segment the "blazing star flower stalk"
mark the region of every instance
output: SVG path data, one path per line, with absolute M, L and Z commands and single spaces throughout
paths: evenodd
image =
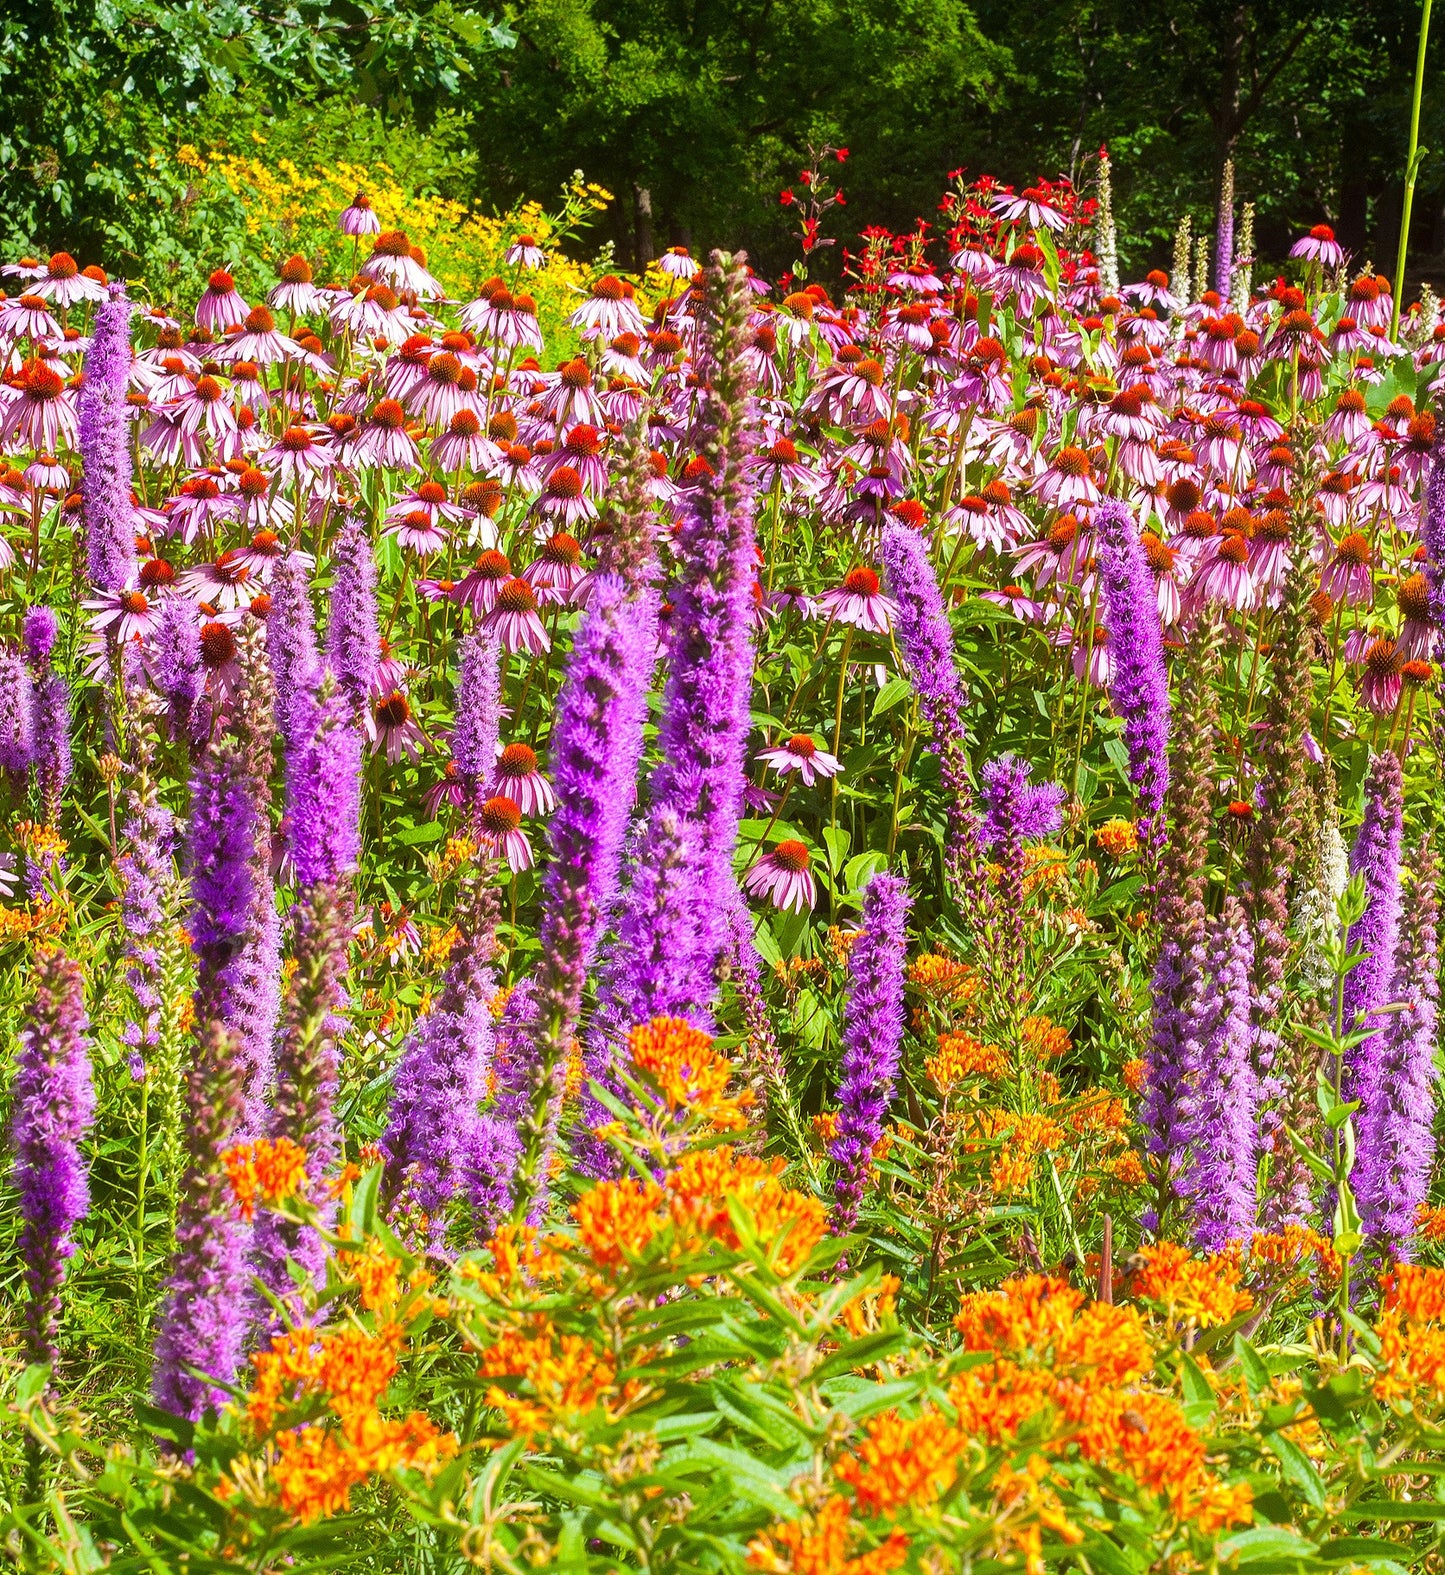
M 997 972 L 1008 988 L 1016 989 L 1022 983 L 1024 952 L 1025 891 L 1025 841 L 1054 834 L 1062 824 L 1061 809 L 1066 793 L 1054 783 L 1029 783 L 1029 765 L 1009 753 L 985 765 L 981 774 L 985 813 L 982 825 L 983 843 L 999 864 L 998 939 L 1005 953 Z
M 118 286 L 114 294 L 96 313 L 79 399 L 79 442 L 89 578 L 100 591 L 115 594 L 132 585 L 136 571 L 134 514 L 127 392 L 132 363 L 130 336 L 131 304 Z
M 1189 1101 L 1189 1169 L 1185 1185 L 1190 1197 L 1193 1239 L 1201 1252 L 1221 1252 L 1230 1242 L 1249 1242 L 1257 1216 L 1258 1134 L 1256 1116 L 1259 1089 L 1252 1062 L 1251 981 L 1253 944 L 1242 904 L 1232 895 L 1226 898 L 1221 917 L 1211 924 L 1208 950 L 1211 976 L 1200 1016 L 1203 1029 L 1194 1086 Z
M 657 621 L 651 596 L 634 597 L 622 579 L 608 575 L 595 581 L 559 694 L 552 732 L 552 776 L 560 801 L 551 821 L 540 933 L 542 957 L 534 980 L 540 1053 L 532 1105 L 522 1131 L 522 1159 L 517 1176 L 519 1204 L 533 1205 L 543 1182 L 567 1049 L 579 1021 L 583 991 L 618 884 L 624 838 L 635 798 Z M 590 1077 L 607 1080 L 611 1047 L 590 1042 L 585 1066 Z M 590 1093 L 582 1101 L 585 1127 L 606 1119 Z
M 9 647 L 0 647 L 0 769 L 20 777 L 28 772 L 35 754 L 35 734 L 36 702 L 31 672 L 20 652 Z
M 501 647 L 492 632 L 478 629 L 467 636 L 462 645 L 451 745 L 452 756 L 466 791 L 469 811 L 473 817 L 485 798 L 485 789 L 496 763 L 501 699 Z
M 1434 1096 L 1439 986 L 1439 928 L 1438 863 L 1428 842 L 1418 850 L 1413 861 L 1413 880 L 1404 909 L 1390 999 L 1403 1007 L 1389 1017 L 1380 1037 L 1378 1096 L 1362 1128 L 1354 1180 L 1362 1221 L 1385 1263 L 1413 1260 L 1418 1209 L 1426 1201 L 1434 1153 Z
M 1187 303 L 1193 299 L 1191 275 L 1192 221 L 1188 214 L 1182 216 L 1176 229 L 1173 246 L 1170 285 L 1171 294 L 1181 303 Z
M 14 1178 L 22 1223 L 16 1253 L 25 1270 L 24 1351 L 28 1362 L 53 1364 L 57 1360 L 61 1289 L 67 1261 L 75 1251 L 72 1232 L 89 1210 L 88 1167 L 80 1148 L 93 1122 L 95 1101 L 87 1039 L 83 969 L 57 948 L 45 948 L 36 955 L 36 994 L 24 1016 L 12 1096 L 10 1139 L 15 1158 Z
M 345 982 L 353 907 L 350 884 L 360 859 L 361 739 L 348 703 L 328 676 L 315 699 L 316 730 L 296 755 L 291 813 L 293 860 L 301 893 L 292 911 L 294 969 L 283 1007 L 268 1135 L 288 1138 L 304 1151 L 312 1192 L 326 1226 L 335 1212 L 324 1191 L 339 1156 L 342 1142 L 333 1107 L 339 1078 L 338 1040 L 345 1030 Z M 259 1275 L 278 1299 L 295 1304 L 296 1287 L 285 1265 L 289 1257 L 315 1280 L 324 1270 L 324 1244 L 316 1226 L 292 1224 L 269 1212 L 257 1221 L 255 1255 Z M 269 1323 L 270 1308 L 257 1308 Z
M 37 606 L 27 612 L 24 625 L 24 647 L 31 674 L 33 703 L 32 742 L 32 764 L 45 822 L 53 826 L 58 819 L 61 801 L 71 773 L 71 697 L 68 682 L 53 666 L 52 653 L 59 632 L 55 614 L 49 607 Z
M 1131 514 L 1124 504 L 1112 499 L 1100 504 L 1093 523 L 1098 536 L 1101 604 L 1111 652 L 1109 691 L 1112 706 L 1124 722 L 1124 738 L 1139 809 L 1138 838 L 1147 849 L 1156 850 L 1166 834 L 1162 814 L 1169 783 L 1170 700 L 1155 584 Z
M 196 1421 L 208 1410 L 219 1411 L 229 1397 L 224 1387 L 238 1377 L 247 1326 L 247 1251 L 253 1232 L 241 1219 L 222 1164 L 222 1155 L 239 1139 L 244 1110 L 239 1053 L 218 1020 L 204 1020 L 187 1080 L 186 1166 L 180 1185 L 171 1272 L 156 1337 L 152 1393 L 157 1406 Z
M 699 394 L 695 449 L 708 468 L 684 512 L 675 544 L 679 578 L 672 588 L 668 649 L 669 671 L 659 729 L 659 762 L 651 783 L 652 802 L 694 823 L 695 872 L 688 898 L 688 917 L 698 943 L 690 959 L 679 958 L 678 1004 L 701 1027 L 710 1022 L 718 967 L 726 936 L 726 912 L 734 879 L 731 863 L 742 805 L 752 668 L 752 599 L 755 580 L 754 497 L 747 467 L 754 421 L 748 351 L 752 293 L 744 262 L 717 252 L 705 274 L 705 353 L 699 357 L 706 381 Z
M 155 776 L 154 724 L 160 706 L 156 698 L 137 684 L 127 688 L 127 709 L 131 719 L 130 742 L 132 765 L 124 795 L 123 848 L 115 865 L 121 888 L 121 928 L 126 981 L 136 1010 L 121 1032 L 130 1050 L 130 1070 L 135 1082 L 144 1080 L 150 1055 L 159 1043 L 163 1008 L 160 942 L 168 920 L 169 896 L 176 882 L 172 853 L 175 831 L 172 813 L 159 801 Z
M 355 516 L 348 516 L 335 542 L 332 560 L 334 574 L 326 648 L 329 665 L 359 715 L 364 713 L 370 703 L 381 652 L 377 607 L 377 574 L 371 542 L 363 521 Z
M 1222 170 L 1217 217 L 1214 273 L 1216 293 L 1226 305 L 1230 302 L 1234 256 L 1234 204 L 1235 196 L 1233 159 L 1227 159 Z
M 185 596 L 170 596 L 162 602 L 154 650 L 154 679 L 157 690 L 167 703 L 170 729 L 172 738 L 189 739 L 205 733 L 204 719 L 199 715 L 204 684 L 199 625 L 194 604 Z
M 289 553 L 276 565 L 270 585 L 271 609 L 266 622 L 266 650 L 274 687 L 276 727 L 284 745 L 289 768 L 292 755 L 306 746 L 316 726 L 316 693 L 321 667 L 316 640 L 308 571 L 299 554 Z
M 1420 513 L 1420 538 L 1425 550 L 1424 568 L 1429 594 L 1428 606 L 1430 619 L 1437 629 L 1445 627 L 1445 439 L 1441 439 L 1434 448 L 1427 480 L 1423 507 Z
M 1252 293 L 1252 265 L 1254 261 L 1255 237 L 1255 205 L 1251 202 L 1245 202 L 1242 207 L 1238 245 L 1233 272 L 1232 295 L 1229 303 L 1234 311 L 1243 316 L 1248 309 Z
M 1106 292 L 1117 293 L 1119 284 L 1117 235 L 1112 196 L 1112 163 L 1107 148 L 1100 148 L 1097 181 L 1097 207 L 1095 219 L 1095 229 L 1100 281 Z
M 264 1134 L 281 1004 L 281 928 L 271 868 L 270 781 L 274 731 L 274 696 L 261 626 L 244 627 L 238 640 L 242 676 L 231 724 L 242 750 L 254 818 L 250 865 L 251 910 L 240 951 L 234 961 L 231 1005 L 226 1023 L 248 1064 L 242 1079 L 246 1108 L 242 1137 L 248 1141 Z
M 493 961 L 498 907 L 487 869 L 472 872 L 459 895 L 455 917 L 457 930 L 441 992 L 429 1012 L 416 1022 L 403 1047 L 381 1146 L 385 1158 L 388 1191 L 427 1216 L 432 1247 L 443 1246 L 447 1208 L 454 1197 L 474 1188 L 478 1158 L 483 1151 L 483 1117 L 481 1111 L 495 1039 L 490 1004 L 496 985 Z
M 890 593 L 897 605 L 896 636 L 925 717 L 932 730 L 947 807 L 949 830 L 946 864 L 949 881 L 964 912 L 988 912 L 988 892 L 982 876 L 983 862 L 978 818 L 968 773 L 963 711 L 966 697 L 956 662 L 952 628 L 923 537 L 906 525 L 892 520 L 883 529 L 881 554 Z
M 489 1006 L 496 984 L 492 965 L 498 909 L 487 865 L 466 876 L 454 915 L 457 931 L 440 993 L 430 1012 L 416 1022 L 402 1049 L 382 1143 L 388 1190 L 419 1209 L 430 1219 L 433 1243 L 441 1243 L 445 1209 L 455 1195 L 472 1188 L 482 1143 L 482 1104 L 495 1036 Z M 453 748 L 459 745 L 466 770 L 479 778 L 482 763 L 496 760 L 500 709 L 499 648 L 489 636 L 475 634 L 464 646 Z
M 1309 766 L 1305 743 L 1313 694 L 1312 664 L 1316 642 L 1308 611 L 1314 581 L 1301 550 L 1292 568 L 1273 635 L 1270 657 L 1271 690 L 1256 754 L 1261 776 L 1245 857 L 1244 899 L 1253 939 L 1251 974 L 1252 1057 L 1258 1092 L 1261 1146 L 1272 1155 L 1278 1172 L 1294 1172 L 1298 1158 L 1277 1108 L 1289 1078 L 1278 1062 L 1286 964 L 1290 951 L 1290 888 L 1296 873 Z M 1266 1217 L 1271 1229 L 1306 1221 L 1283 1218 L 1278 1211 L 1295 1207 L 1299 1190 L 1273 1185 L 1266 1193 Z
M 1356 1130 L 1368 1130 L 1381 1095 L 1380 1068 L 1384 1024 L 1376 1014 L 1387 1003 L 1395 972 L 1401 903 L 1400 864 L 1403 807 L 1401 770 L 1398 758 L 1389 750 L 1372 757 L 1365 785 L 1365 811 L 1351 854 L 1350 875 L 1363 875 L 1366 905 L 1362 916 L 1349 930 L 1350 949 L 1363 951 L 1362 961 L 1344 978 L 1339 1017 L 1346 1032 L 1372 1027 L 1375 1031 L 1348 1052 L 1345 1059 L 1344 1097 L 1363 1101 Z
M 903 878 L 881 872 L 873 877 L 864 894 L 862 923 L 849 955 L 837 1132 L 829 1151 L 838 1168 L 831 1222 L 834 1232 L 843 1235 L 855 1227 L 875 1144 L 882 1135 L 884 1121 L 895 1090 L 904 1026 L 904 978 L 906 955 L 906 924 L 911 900 Z
M 1154 905 L 1160 944 L 1151 981 L 1152 1023 L 1140 1115 L 1153 1172 L 1156 1199 L 1145 1215 L 1146 1228 L 1155 1229 L 1178 1199 L 1188 1160 L 1190 1086 L 1202 1052 L 1203 1032 L 1208 1020 L 1206 992 L 1209 972 L 1205 903 L 1208 844 L 1214 793 L 1212 770 L 1217 725 L 1215 688 L 1221 632 L 1217 625 L 1203 627 L 1184 655 L 1180 681 L 1180 724 L 1175 734 L 1169 783 L 1170 835 L 1164 843 Z

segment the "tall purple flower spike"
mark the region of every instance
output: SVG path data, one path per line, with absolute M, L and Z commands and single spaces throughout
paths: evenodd
M 1374 1031 L 1346 1055 L 1345 1097 L 1364 1101 L 1356 1128 L 1366 1130 L 1380 1094 L 1380 1063 L 1384 1022 L 1377 1014 L 1388 1002 L 1395 971 L 1400 918 L 1400 857 L 1403 813 L 1401 767 L 1393 751 L 1373 756 L 1365 785 L 1365 811 L 1351 855 L 1350 874 L 1363 876 L 1366 907 L 1349 934 L 1350 947 L 1364 952 L 1361 962 L 1344 978 L 1342 1021 L 1347 1032 L 1373 1027 Z
M 893 1097 L 902 1049 L 907 921 L 911 900 L 903 878 L 882 872 L 873 877 L 864 894 L 862 925 L 849 954 L 841 1075 L 838 1093 L 838 1131 L 829 1151 L 838 1168 L 832 1226 L 839 1235 L 855 1228 L 874 1146 L 882 1135 L 884 1119 Z
M 1094 514 L 1098 536 L 1101 603 L 1111 651 L 1110 701 L 1124 723 L 1124 739 L 1139 808 L 1140 841 L 1157 849 L 1165 834 L 1163 808 L 1169 784 L 1170 697 L 1155 585 L 1132 515 L 1123 503 L 1107 499 Z
M 1194 1241 L 1201 1251 L 1218 1252 L 1231 1242 L 1248 1242 L 1255 1227 L 1258 1204 L 1257 1173 L 1259 1142 L 1257 1115 L 1259 1089 L 1252 1061 L 1251 980 L 1253 945 L 1244 910 L 1236 897 L 1229 896 L 1219 919 L 1210 926 L 1209 957 L 1211 975 L 1201 1003 L 1195 1081 L 1188 1103 L 1190 1165 L 1183 1189 L 1190 1195 Z
M 133 307 L 119 288 L 96 313 L 79 400 L 79 443 L 89 576 L 101 592 L 117 593 L 131 586 L 136 572 L 135 535 L 127 392 L 132 363 L 129 327 Z
M 27 1294 L 24 1316 L 24 1348 L 30 1362 L 53 1362 L 57 1359 L 61 1288 L 67 1261 L 74 1252 L 73 1230 L 89 1209 L 88 1168 L 80 1148 L 93 1121 L 95 1101 L 87 1043 L 83 969 L 57 948 L 40 952 L 36 960 L 36 996 L 24 1016 L 12 1096 L 11 1142 L 22 1225 L 18 1245 L 19 1261 L 24 1265 Z

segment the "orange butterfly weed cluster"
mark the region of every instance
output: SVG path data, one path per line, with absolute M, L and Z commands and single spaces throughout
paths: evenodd
M 711 1037 L 683 1019 L 659 1018 L 633 1028 L 628 1035 L 628 1053 L 635 1069 L 656 1085 L 669 1108 L 676 1112 L 688 1111 L 703 1117 L 717 1130 L 741 1130 L 747 1125 L 746 1109 L 754 1100 L 747 1089 L 730 1096 L 727 1089 L 734 1072 L 730 1061 L 714 1049 Z
M 242 1219 L 248 1221 L 253 1219 L 257 1203 L 274 1204 L 287 1198 L 305 1195 L 307 1180 L 305 1150 L 288 1138 L 282 1137 L 273 1140 L 264 1138 L 236 1145 L 221 1156 L 231 1191 Z
M 440 1433 L 427 1416 L 416 1411 L 400 1421 L 382 1417 L 378 1409 L 395 1372 L 403 1335 L 400 1327 L 389 1323 L 373 1334 L 359 1327 L 344 1327 L 322 1333 L 303 1327 L 275 1336 L 269 1349 L 255 1354 L 256 1380 L 246 1403 L 246 1417 L 259 1434 L 271 1435 L 284 1413 L 321 1397 L 332 1413 L 331 1418 L 281 1432 L 272 1473 L 281 1506 L 303 1522 L 346 1511 L 352 1489 L 374 1475 L 402 1468 L 425 1468 L 448 1457 L 457 1445 L 453 1435 Z
M 1375 1329 L 1381 1343 L 1373 1392 L 1382 1400 L 1436 1406 L 1445 1400 L 1445 1270 L 1414 1264 L 1396 1264 L 1387 1277 L 1383 1301 Z

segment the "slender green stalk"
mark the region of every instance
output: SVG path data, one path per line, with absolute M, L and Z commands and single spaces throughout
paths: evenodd
M 1421 15 L 1414 80 L 1401 220 L 1392 297 L 1393 303 L 1389 337 L 1393 342 L 1398 332 L 1414 192 L 1419 169 L 1427 150 L 1419 146 L 1419 128 L 1428 39 L 1433 0 L 1422 0 Z

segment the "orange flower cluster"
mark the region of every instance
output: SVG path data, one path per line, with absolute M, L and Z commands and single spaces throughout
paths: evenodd
M 1023 881 L 1024 894 L 1031 894 L 1041 889 L 1046 891 L 1063 883 L 1068 877 L 1068 866 L 1065 854 L 1060 849 L 1046 845 L 1038 845 L 1025 848 L 1025 862 L 1027 866 Z
M 967 1076 L 978 1075 L 991 1079 L 1001 1078 L 1008 1070 L 1007 1058 L 1000 1046 L 983 1043 L 966 1033 L 948 1033 L 940 1036 L 936 1053 L 925 1059 L 925 1071 L 936 1088 L 945 1093 Z
M 1021 1026 L 1021 1038 L 1024 1049 L 1032 1060 L 1041 1060 L 1060 1057 L 1067 1054 L 1072 1048 L 1072 1041 L 1068 1031 L 1044 1015 L 1032 1015 L 1025 1018 Z
M 374 1334 L 354 1326 L 321 1333 L 303 1327 L 275 1337 L 270 1348 L 253 1356 L 257 1379 L 245 1406 L 248 1419 L 259 1434 L 271 1434 L 281 1412 L 315 1395 L 325 1399 L 338 1425 L 319 1421 L 280 1433 L 273 1473 L 280 1502 L 289 1513 L 304 1522 L 346 1511 L 352 1489 L 372 1475 L 402 1468 L 424 1467 L 447 1457 L 455 1448 L 455 1437 L 440 1433 L 426 1416 L 417 1412 L 399 1421 L 383 1418 L 377 1410 L 396 1369 L 402 1330 L 390 1324 Z
M 786 1187 L 778 1179 L 783 1163 L 735 1153 L 730 1145 L 689 1152 L 658 1182 L 633 1178 L 602 1182 L 583 1193 L 572 1209 L 582 1244 L 598 1269 L 612 1269 L 647 1252 L 664 1235 L 672 1255 L 691 1255 L 711 1241 L 732 1252 L 742 1246 L 729 1210 L 729 1200 L 739 1203 L 752 1215 L 757 1236 L 771 1247 L 777 1267 L 786 1275 L 806 1259 L 826 1229 L 826 1210 L 823 1202 Z
M 994 1107 L 969 1112 L 964 1126 L 966 1147 L 976 1147 L 984 1143 L 1001 1142 L 991 1164 L 990 1180 L 995 1196 L 1009 1196 L 1021 1193 L 1031 1184 L 1038 1156 L 1060 1147 L 1065 1131 L 1055 1120 L 1039 1114 L 1018 1113 Z
M 748 1565 L 769 1575 L 883 1575 L 903 1564 L 908 1554 L 908 1538 L 900 1531 L 892 1531 L 880 1546 L 860 1553 L 849 1553 L 858 1538 L 859 1529 L 854 1520 L 850 1500 L 834 1494 L 817 1509 L 792 1520 L 778 1523 L 748 1544 Z
M 1223 1252 L 1202 1260 L 1191 1256 L 1185 1247 L 1175 1243 L 1163 1242 L 1140 1248 L 1140 1265 L 1131 1276 L 1130 1291 L 1135 1297 L 1160 1305 L 1169 1320 L 1205 1328 L 1223 1325 L 1253 1305 L 1253 1296 L 1239 1285 L 1241 1266 L 1237 1255 Z
M 1095 833 L 1095 840 L 1102 849 L 1113 858 L 1122 858 L 1133 852 L 1137 846 L 1137 831 L 1133 823 L 1125 819 L 1116 817 L 1106 821 L 1098 827 Z
M 921 994 L 934 1003 L 943 1006 L 964 1004 L 977 996 L 980 986 L 977 974 L 967 965 L 937 953 L 923 953 L 909 963 L 907 972 L 908 982 Z
M 1331 1241 L 1314 1230 L 1299 1225 L 1287 1225 L 1278 1233 L 1256 1233 L 1251 1239 L 1249 1250 L 1249 1263 L 1252 1270 L 1290 1273 L 1300 1270 L 1308 1258 L 1315 1261 L 1323 1278 L 1328 1281 L 1337 1281 L 1341 1271 L 1341 1263 Z
M 966 1351 L 992 1354 L 992 1361 L 959 1373 L 948 1390 L 962 1430 L 995 1445 L 1014 1439 L 1023 1424 L 1041 1415 L 1053 1421 L 1055 1445 L 1076 1444 L 1083 1457 L 1112 1471 L 1127 1472 L 1141 1489 L 1160 1498 L 1176 1518 L 1210 1531 L 1250 1518 L 1249 1486 L 1229 1487 L 1208 1470 L 1202 1443 L 1171 1398 L 1140 1387 L 1154 1361 L 1143 1320 L 1135 1308 L 1090 1302 L 1065 1282 L 1032 1275 L 965 1298 L 956 1320 Z
M 548 1318 L 539 1314 L 523 1329 L 504 1329 L 494 1344 L 481 1354 L 480 1376 L 525 1385 L 528 1393 L 494 1383 L 487 1391 L 487 1404 L 502 1412 L 513 1435 L 530 1440 L 559 1424 L 602 1406 L 610 1418 L 641 1391 L 635 1380 L 619 1386 L 615 1364 L 583 1337 L 559 1332 Z
M 1445 1208 L 1431 1206 L 1421 1204 L 1417 1211 L 1415 1224 L 1417 1231 L 1423 1241 L 1432 1245 L 1437 1245 L 1445 1241 Z
M 669 1108 L 679 1112 L 689 1110 L 705 1116 L 716 1130 L 739 1130 L 747 1124 L 744 1108 L 753 1102 L 750 1090 L 730 1097 L 726 1091 L 733 1072 L 731 1062 L 713 1048 L 712 1038 L 683 1019 L 658 1018 L 632 1029 L 628 1037 L 628 1049 L 634 1068 L 658 1087 Z
M 1373 1391 L 1382 1400 L 1421 1402 L 1434 1406 L 1445 1400 L 1445 1271 L 1416 1264 L 1396 1264 L 1385 1279 L 1385 1296 L 1375 1328 L 1381 1345 Z
M 289 1197 L 304 1195 L 307 1183 L 305 1151 L 287 1137 L 275 1139 L 261 1139 L 236 1145 L 222 1154 L 222 1163 L 241 1218 L 247 1221 L 253 1219 L 257 1202 L 273 1204 Z

